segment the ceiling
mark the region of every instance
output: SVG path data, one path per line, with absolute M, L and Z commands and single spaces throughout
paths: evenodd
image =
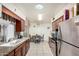
M 42 20 L 40 22 L 45 22 L 50 22 L 50 19 L 54 17 L 55 15 L 56 14 L 64 7 L 68 4 L 64 3 L 16 3 L 13 5 L 15 5 L 22 10 L 22 11 L 26 16 L 26 18 L 32 22 L 38 22 L 38 14 L 43 14 Z M 44 8 L 40 10 L 38 10 L 34 7 L 38 4 L 40 4 L 44 6 Z

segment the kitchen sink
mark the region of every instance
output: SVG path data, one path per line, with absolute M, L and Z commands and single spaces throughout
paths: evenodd
M 13 41 L 6 43 L 0 45 L 1 46 L 17 46 L 15 45 L 19 44 L 20 40 L 13 40 Z

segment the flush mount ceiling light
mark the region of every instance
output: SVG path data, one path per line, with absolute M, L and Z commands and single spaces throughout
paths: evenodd
M 40 20 L 41 22 L 42 18 L 42 14 L 38 14 L 38 20 Z
M 40 10 L 44 8 L 43 5 L 39 4 L 34 7 L 39 10 Z

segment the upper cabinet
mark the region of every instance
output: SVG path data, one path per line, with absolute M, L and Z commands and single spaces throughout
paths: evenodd
M 76 15 L 79 15 L 79 3 L 77 3 L 76 6 Z
M 59 23 L 63 21 L 64 20 L 64 16 L 59 17 L 57 20 L 56 19 L 53 23 L 52 21 L 52 30 L 55 31 L 53 30 L 58 29 L 59 25 Z
M 21 21 L 17 20 L 16 21 L 16 32 L 21 32 Z
M 19 21 L 21 20 L 16 20 L 16 32 L 20 32 L 25 30 L 25 24 L 24 20 Z
M 20 32 L 25 30 L 25 23 L 24 19 L 23 19 L 17 15 L 7 8 L 5 6 L 1 5 L 0 6 L 0 14 L 2 19 L 7 21 L 7 20 L 11 22 L 16 24 L 15 28 L 16 26 L 16 32 Z

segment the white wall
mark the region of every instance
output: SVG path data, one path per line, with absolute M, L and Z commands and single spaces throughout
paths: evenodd
M 48 39 L 51 33 L 51 27 L 52 29 L 51 24 L 52 23 L 45 23 L 38 25 L 35 23 L 31 23 L 30 26 L 29 33 L 32 35 L 38 34 L 42 36 L 43 34 L 44 36 L 44 40 L 47 41 L 48 41 Z M 50 29 L 47 29 L 47 27 L 50 27 Z M 34 26 L 35 26 L 35 27 L 34 28 Z
M 55 17 L 55 20 L 62 16 L 63 14 L 64 16 L 65 10 L 65 9 L 69 9 L 70 13 L 70 18 L 72 18 L 72 10 L 71 10 L 73 6 L 74 8 L 74 16 L 75 14 L 75 8 L 76 10 L 75 5 L 77 4 L 67 4 L 65 7 L 60 10 L 59 9 L 59 13 L 58 11 L 56 15 L 55 13 L 54 19 Z

